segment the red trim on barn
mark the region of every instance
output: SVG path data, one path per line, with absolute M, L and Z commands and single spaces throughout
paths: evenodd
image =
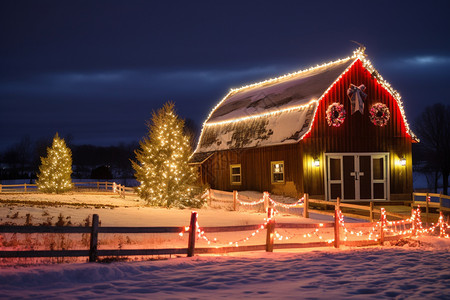
M 381 85 L 376 78 L 372 76 L 368 70 L 363 65 L 361 60 L 357 59 L 348 70 L 333 86 L 322 98 L 316 111 L 311 129 L 302 139 L 314 137 L 323 137 L 323 134 L 330 135 L 339 134 L 339 131 L 349 133 L 356 132 L 368 134 L 383 134 L 380 132 L 391 132 L 390 136 L 404 137 L 408 137 L 413 140 L 408 131 L 397 101 L 388 90 Z M 357 85 L 363 84 L 367 87 L 365 91 L 368 95 L 365 101 L 364 110 L 364 116 L 357 112 L 352 116 L 350 102 L 346 92 L 351 83 Z M 333 102 L 338 102 L 342 104 L 347 112 L 346 120 L 342 126 L 338 127 L 329 127 L 325 118 L 325 111 Z M 369 111 L 372 105 L 379 102 L 383 103 L 388 106 L 391 116 L 387 125 L 383 127 L 376 126 L 369 121 Z M 358 128 L 348 128 L 353 125 Z

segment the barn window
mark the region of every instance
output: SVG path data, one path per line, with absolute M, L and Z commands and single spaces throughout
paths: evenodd
M 284 161 L 272 161 L 271 164 L 271 171 L 272 175 L 271 178 L 272 183 L 284 183 L 285 180 L 284 175 Z
M 242 184 L 241 183 L 241 166 L 240 164 L 236 164 L 234 165 L 230 165 L 230 180 L 231 184 L 238 185 Z

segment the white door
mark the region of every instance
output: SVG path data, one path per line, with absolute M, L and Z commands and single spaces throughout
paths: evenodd
M 338 196 L 343 200 L 387 200 L 389 195 L 388 174 L 388 158 L 389 154 L 385 153 L 331 153 L 326 155 L 326 200 L 335 200 Z

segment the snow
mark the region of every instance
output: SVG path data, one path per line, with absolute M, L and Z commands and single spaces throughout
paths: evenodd
M 239 90 L 233 93 L 224 100 L 207 121 L 208 122 L 216 122 L 238 118 L 292 107 L 306 104 L 313 99 L 319 99 L 326 90 L 354 61 L 353 59 L 347 59 L 325 66 L 323 66 L 302 72 L 296 75 L 275 81 L 271 83 L 261 84 L 254 87 Z
M 382 299 L 390 298 L 401 299 L 448 299 L 450 294 L 449 251 L 448 244 L 446 249 L 394 247 L 359 249 L 267 253 L 259 252 L 218 256 L 198 256 L 191 258 L 177 258 L 163 261 L 125 262 L 106 264 L 72 264 L 3 269 L 0 275 L 0 298 L 67 299 L 87 299 L 98 298 L 123 299 L 211 299 L 244 297 L 254 299 Z
M 273 253 L 258 252 L 233 253 L 222 255 L 197 255 L 191 258 L 179 256 L 166 260 L 135 261 L 106 263 L 81 263 L 21 266 L 2 265 L 0 275 L 0 299 L 22 298 L 45 299 L 84 299 L 99 298 L 122 299 L 190 299 L 233 298 L 244 297 L 254 299 L 382 299 L 386 298 L 405 299 L 448 299 L 450 295 L 450 240 L 427 236 L 400 246 L 391 245 L 360 248 L 343 247 L 339 249 L 325 248 L 277 250 Z M 60 206 L 28 205 L 14 206 L 3 204 L 0 208 L 1 222 L 5 221 L 23 224 L 26 213 L 31 213 L 39 219 L 45 210 L 49 216 L 56 216 L 61 213 L 81 222 L 87 215 L 98 213 L 103 226 L 188 226 L 191 210 L 167 209 L 144 207 L 142 202 L 133 197 L 122 199 L 115 195 L 86 195 L 74 193 L 65 195 L 19 194 L 0 194 L 0 202 L 7 199 L 24 200 L 57 201 L 69 203 Z M 261 224 L 265 213 L 242 211 L 234 212 L 208 208 L 198 210 L 200 226 Z M 163 247 L 187 247 L 187 238 L 173 233 L 171 237 L 151 235 L 146 237 L 130 235 L 132 243 L 122 248 Z M 277 217 L 277 222 L 318 223 L 321 216 L 314 216 L 310 219 L 282 214 Z M 101 249 L 117 248 L 117 237 L 100 236 Z M 237 239 L 249 232 L 216 235 L 223 240 Z M 259 234 L 251 244 L 264 244 L 265 234 Z M 92 208 L 89 204 L 118 205 L 114 208 Z M 16 220 L 5 217 L 18 210 L 20 215 Z M 261 195 L 245 191 L 243 195 L 256 198 Z M 278 202 L 290 202 L 287 198 L 275 197 Z M 76 202 L 86 203 L 86 207 L 72 206 Z M 199 247 L 206 247 L 205 241 L 197 241 Z
M 202 135 L 195 153 L 205 153 L 227 149 L 260 147 L 293 143 L 298 142 L 311 126 L 317 104 L 314 100 L 318 100 L 339 77 L 355 60 L 350 58 L 303 72 L 295 75 L 235 91 L 227 96 L 214 111 L 203 128 Z M 265 113 L 274 113 L 257 118 L 248 118 L 246 117 L 258 115 Z M 240 118 L 247 118 L 236 122 L 228 122 Z M 219 125 L 213 123 L 226 121 Z M 285 110 L 280 113 L 275 113 L 281 110 Z
M 298 142 L 299 139 L 308 131 L 317 103 L 312 103 L 310 106 L 282 113 L 249 120 L 240 122 L 235 122 L 217 126 L 209 126 L 204 128 L 202 141 L 197 152 L 206 152 L 230 149 L 239 148 L 247 148 L 286 144 Z

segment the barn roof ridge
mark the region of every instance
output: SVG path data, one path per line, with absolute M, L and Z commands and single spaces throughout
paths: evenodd
M 208 125 L 207 126 L 223 123 L 221 122 L 208 122 L 211 118 L 214 113 L 223 103 L 227 99 L 238 92 L 241 92 L 245 90 L 254 88 L 269 84 L 280 82 L 284 80 L 289 79 L 302 74 L 309 71 L 313 71 L 322 68 L 345 62 L 354 58 L 354 62 L 359 58 L 356 54 L 358 50 L 356 50 L 353 55 L 345 58 L 336 60 L 321 64 L 321 65 L 317 64 L 314 66 L 297 71 L 285 74 L 277 77 L 271 78 L 250 84 L 236 88 L 231 88 L 227 94 L 218 102 L 210 112 L 202 126 Z M 266 112 L 258 115 L 265 116 L 269 113 Z M 309 106 L 305 104 L 299 106 Z M 298 107 L 296 106 L 291 109 L 295 109 Z M 364 55 L 362 51 L 360 55 Z M 279 111 L 281 112 L 286 109 L 284 109 Z M 314 102 L 313 100 L 309 102 Z M 258 116 L 256 113 L 255 116 Z
M 211 111 L 203 124 L 202 129 L 196 149 L 193 153 L 198 153 L 237 148 L 245 148 L 258 147 L 286 143 L 294 143 L 300 141 L 310 132 L 321 100 L 350 69 L 358 60 L 362 62 L 363 67 L 375 77 L 379 83 L 396 101 L 400 110 L 407 132 L 413 139 L 418 140 L 409 127 L 404 110 L 400 94 L 385 80 L 379 74 L 367 58 L 364 52 L 365 48 L 359 48 L 354 51 L 352 56 L 319 65 L 240 87 L 236 89 L 231 89 Z M 311 93 L 307 93 L 301 97 L 291 97 L 287 102 L 278 98 L 268 105 L 264 102 L 267 98 L 270 103 L 272 95 L 294 92 L 285 92 L 295 87 L 297 83 L 301 85 L 314 76 L 325 76 L 327 83 L 316 87 Z M 297 131 L 290 132 L 285 128 L 281 128 L 282 134 L 274 134 L 275 128 L 279 131 L 282 123 L 296 117 Z M 249 127 L 248 131 L 256 131 L 252 139 L 249 133 L 245 133 L 243 127 Z

